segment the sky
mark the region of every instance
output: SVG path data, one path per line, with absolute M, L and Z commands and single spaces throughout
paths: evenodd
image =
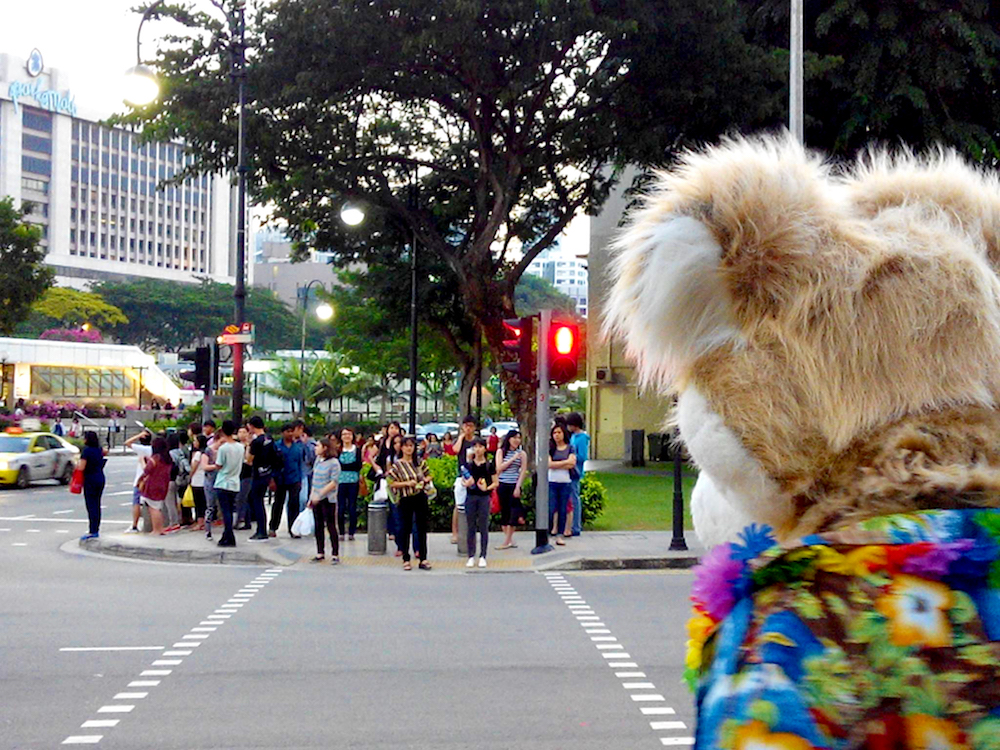
M 129 11 L 140 0 L 32 0 L 17 2 L 11 0 L 0 4 L 0 50 L 25 59 L 35 46 L 41 51 L 47 68 L 52 67 L 68 73 L 71 88 L 79 105 L 108 115 L 123 109 L 120 82 L 126 69 L 135 64 L 135 40 L 141 15 Z M 143 57 L 153 57 L 156 38 L 164 32 L 165 25 L 150 22 L 143 29 Z

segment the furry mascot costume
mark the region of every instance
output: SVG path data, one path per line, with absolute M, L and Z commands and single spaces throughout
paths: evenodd
M 820 748 L 1000 750 L 1000 359 L 1000 183 L 950 153 L 925 158 L 874 154 L 840 173 L 787 137 L 732 140 L 681 159 L 677 167 L 661 175 L 618 239 L 606 328 L 625 340 L 644 384 L 677 394 L 676 423 L 700 474 L 691 503 L 696 532 L 710 550 L 696 573 L 687 667 L 698 705 L 697 747 L 766 750 Z

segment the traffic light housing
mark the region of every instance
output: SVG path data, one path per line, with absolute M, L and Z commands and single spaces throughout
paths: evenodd
M 550 326 L 548 334 L 549 372 L 549 380 L 557 384 L 565 384 L 577 378 L 581 345 L 579 325 L 571 323 L 553 321 Z
M 503 321 L 507 336 L 503 342 L 504 347 L 517 355 L 517 360 L 502 363 L 503 370 L 514 374 L 523 383 L 530 383 L 534 382 L 533 324 L 533 319 L 529 317 L 509 319 Z
M 207 390 L 213 381 L 217 381 L 217 377 L 213 380 L 212 363 L 212 352 L 210 346 L 200 346 L 193 350 L 182 351 L 178 353 L 180 359 L 193 361 L 196 368 L 192 371 L 182 371 L 179 378 L 192 382 L 195 388 Z M 218 357 L 215 357 L 216 369 L 218 364 Z

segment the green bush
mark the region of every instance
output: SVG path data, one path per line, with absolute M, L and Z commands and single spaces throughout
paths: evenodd
M 582 507 L 582 522 L 584 526 L 591 524 L 603 514 L 607 497 L 607 490 L 601 482 L 590 473 L 584 473 L 580 483 L 580 491 Z

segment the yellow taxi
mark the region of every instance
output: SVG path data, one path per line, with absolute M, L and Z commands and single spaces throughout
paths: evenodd
M 26 489 L 33 480 L 46 479 L 55 479 L 64 485 L 69 483 L 80 452 L 78 448 L 56 435 L 45 432 L 25 432 L 15 426 L 0 434 L 0 484 L 14 484 L 20 489 Z

